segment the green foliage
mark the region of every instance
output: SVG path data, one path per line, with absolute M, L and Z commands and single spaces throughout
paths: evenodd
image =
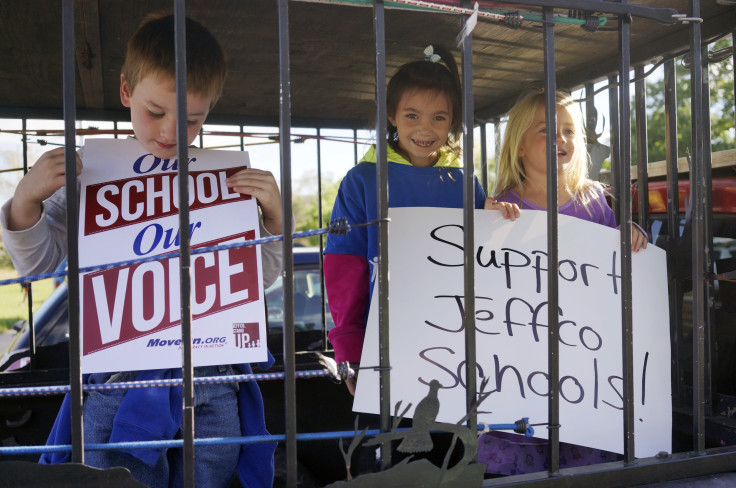
M 27 295 L 19 283 L 18 284 L 6 285 L 0 287 L 0 334 L 8 329 L 16 322 L 23 319 L 27 319 L 28 315 Z M 33 283 L 33 311 L 37 311 L 41 304 L 46 300 L 53 290 L 53 280 L 48 279 Z M 13 271 L 9 271 L 5 269 L 0 270 L 0 279 L 9 279 L 18 275 Z
M 13 270 L 14 268 L 11 260 L 4 247 L 4 243 L 0 239 L 0 270 Z
M 325 227 L 330 220 L 332 209 L 337 193 L 340 181 L 322 181 L 322 226 L 319 225 L 319 207 L 317 178 L 317 174 L 309 174 L 297 183 L 292 202 L 297 231 L 306 231 Z M 311 237 L 299 239 L 297 243 L 307 246 L 319 246 L 320 235 Z
M 726 60 L 708 65 L 710 101 L 711 135 L 705 139 L 711 141 L 711 148 L 713 152 L 734 148 L 734 92 L 733 85 L 734 75 L 733 58 L 729 56 Z M 660 79 L 653 83 L 648 81 L 646 89 L 647 105 L 648 161 L 653 162 L 665 160 L 666 154 L 664 95 L 664 80 Z M 678 58 L 675 63 L 677 110 L 678 157 L 684 157 L 688 150 L 692 154 L 691 143 L 692 132 L 691 127 L 690 88 L 690 72 L 681 65 L 682 58 Z M 634 111 L 634 103 L 632 100 L 632 159 L 637 159 Z M 732 45 L 730 36 L 710 46 L 712 52 Z

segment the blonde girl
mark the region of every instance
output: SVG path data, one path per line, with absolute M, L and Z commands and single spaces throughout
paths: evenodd
M 487 199 L 485 208 L 499 210 L 507 218 L 513 220 L 520 216 L 520 209 L 547 210 L 546 122 L 545 117 L 544 92 L 537 90 L 523 95 L 510 111 L 498 165 L 498 177 L 492 193 L 493 197 Z M 605 198 L 605 192 L 601 184 L 588 178 L 589 157 L 585 145 L 585 135 L 582 115 L 570 94 L 558 90 L 556 94 L 557 120 L 557 161 L 558 177 L 557 200 L 559 213 L 616 228 L 615 217 Z M 632 250 L 636 252 L 647 246 L 647 235 L 637 226 L 632 223 Z

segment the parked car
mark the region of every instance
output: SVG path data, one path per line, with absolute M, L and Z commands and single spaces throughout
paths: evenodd
M 29 354 L 30 344 L 29 324 L 26 320 L 16 326 L 18 331 L 0 360 L 0 387 L 60 385 L 69 383 L 68 364 L 69 319 L 67 305 L 67 285 L 62 283 L 34 314 L 34 327 L 36 338 L 36 355 L 32 365 Z M 331 356 L 327 349 L 326 332 L 334 326 L 326 300 L 323 308 L 319 249 L 295 247 L 294 252 L 294 308 L 296 361 L 298 370 L 323 370 L 319 355 Z M 352 398 L 345 387 L 326 376 L 297 380 L 297 424 L 299 433 L 353 430 Z M 61 403 L 62 395 L 48 395 L 17 398 L 0 398 L 0 440 L 3 445 L 37 445 L 45 443 Z M 298 448 L 300 486 L 322 486 L 345 476 L 345 465 L 336 440 L 300 441 Z M 277 361 L 269 372 L 283 371 L 283 284 L 281 277 L 265 291 L 268 323 L 268 346 Z M 284 434 L 284 385 L 282 381 L 274 380 L 259 383 L 263 395 L 267 427 L 272 434 Z M 275 486 L 279 486 L 284 474 L 280 445 L 277 451 L 277 477 Z M 13 456 L 14 459 L 36 460 L 38 456 Z M 235 477 L 234 486 L 240 485 Z
M 692 303 L 692 223 L 690 217 L 690 184 L 686 174 L 681 174 L 678 183 L 678 201 L 679 217 L 676 229 L 669 229 L 667 209 L 667 188 L 664 176 L 655 174 L 648 184 L 649 210 L 648 232 L 653 243 L 665 250 L 668 254 L 670 289 L 670 312 L 673 334 L 673 436 L 675 453 L 692 449 L 692 429 L 691 394 L 693 382 L 692 367 L 693 348 L 692 343 L 693 314 Z M 706 414 L 706 447 L 717 447 L 736 444 L 736 428 L 734 424 L 736 408 L 736 322 L 736 282 L 714 277 L 709 308 L 711 328 L 710 338 L 706 342 L 706 376 L 711 388 L 706 390 L 705 408 L 711 412 Z M 736 270 L 736 179 L 733 165 L 713 169 L 711 210 L 712 233 L 712 256 L 714 275 Z M 634 197 L 632 210 L 636 220 L 638 211 L 637 198 L 640 189 L 635 182 L 632 187 Z

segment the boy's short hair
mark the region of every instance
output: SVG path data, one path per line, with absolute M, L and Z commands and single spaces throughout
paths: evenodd
M 176 75 L 175 38 L 174 15 L 157 13 L 146 16 L 136 31 L 129 40 L 124 63 L 121 72 L 132 93 L 139 82 L 147 76 L 153 75 L 159 78 L 169 78 L 173 81 Z M 210 109 L 214 106 L 222 92 L 226 71 L 224 53 L 219 43 L 205 27 L 192 19 L 186 18 L 186 42 L 187 92 L 211 98 Z

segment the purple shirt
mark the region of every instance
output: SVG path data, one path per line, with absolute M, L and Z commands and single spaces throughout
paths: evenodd
M 613 228 L 617 228 L 614 213 L 606 201 L 604 192 L 598 188 L 592 187 L 590 190 L 590 196 L 591 200 L 587 207 L 574 198 L 558 207 L 558 213 L 578 218 L 607 226 Z M 545 209 L 538 206 L 523 198 L 513 189 L 510 189 L 496 198 L 498 201 L 512 203 L 516 203 L 520 209 L 537 210 L 547 211 Z

